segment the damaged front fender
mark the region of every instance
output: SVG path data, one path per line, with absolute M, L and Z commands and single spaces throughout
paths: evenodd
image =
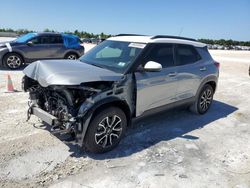
M 131 118 L 135 112 L 135 98 L 133 90 L 135 89 L 134 86 L 134 80 L 132 79 L 132 75 L 127 75 L 122 82 L 117 82 L 113 84 L 112 88 L 103 92 L 96 93 L 96 94 L 85 100 L 85 102 L 80 106 L 77 117 L 79 120 L 76 129 L 75 128 L 76 132 L 77 143 L 82 146 L 84 142 L 85 135 L 86 135 L 89 124 L 94 115 L 96 111 L 97 110 L 103 107 L 110 106 L 117 106 L 121 108 L 125 113 L 127 117 L 128 123 L 129 125 L 130 123 Z

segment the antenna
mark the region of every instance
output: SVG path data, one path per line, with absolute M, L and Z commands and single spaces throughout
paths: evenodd
M 183 27 L 181 27 L 178 37 L 179 35 L 180 37 L 183 31 Z

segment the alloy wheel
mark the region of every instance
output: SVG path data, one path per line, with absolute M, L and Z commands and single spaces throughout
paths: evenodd
M 202 111 L 204 111 L 208 110 L 209 106 L 210 107 L 212 100 L 212 91 L 210 89 L 206 89 L 202 94 L 200 100 L 200 107 Z
M 96 144 L 104 148 L 110 147 L 111 146 L 118 140 L 121 135 L 122 131 L 122 122 L 120 117 L 116 115 L 110 117 L 106 117 L 98 124 L 97 131 L 95 134 L 95 140 Z
M 74 60 L 78 59 L 77 58 L 76 55 L 72 54 L 70 55 L 69 55 L 67 59 Z
M 7 60 L 7 66 L 14 69 L 20 67 L 22 63 L 21 59 L 20 58 L 20 57 L 13 55 L 12 55 L 8 57 Z

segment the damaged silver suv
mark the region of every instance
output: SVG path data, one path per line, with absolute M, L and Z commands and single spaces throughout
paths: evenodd
M 51 126 L 51 131 L 55 133 L 68 133 L 74 135 L 76 142 L 88 150 L 97 153 L 107 152 L 117 146 L 124 134 L 132 119 L 147 114 L 182 105 L 189 105 L 191 110 L 199 114 L 205 114 L 211 105 L 216 88 L 219 72 L 219 63 L 215 62 L 210 55 L 205 44 L 196 41 L 188 38 L 158 35 L 158 36 L 120 35 L 108 39 L 92 49 L 78 60 L 50 60 L 36 61 L 24 69 L 23 90 L 29 92 L 30 98 L 28 116 L 33 114 Z

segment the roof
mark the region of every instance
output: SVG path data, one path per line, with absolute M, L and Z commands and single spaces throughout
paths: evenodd
M 61 33 L 51 32 L 37 32 L 39 33 L 35 33 L 40 36 L 45 35 L 55 35 L 56 36 L 61 35 Z
M 108 38 L 107 40 L 120 41 L 128 42 L 145 43 L 169 43 L 182 44 L 186 44 L 198 47 L 202 47 L 206 46 L 206 44 L 199 42 L 193 39 L 181 37 L 171 36 L 160 35 L 154 36 L 140 35 L 139 35 L 123 34 Z
M 52 36 L 59 36 L 68 37 L 72 37 L 79 38 L 79 37 L 73 34 L 69 34 L 54 32 L 40 32 L 36 33 L 33 34 L 37 34 L 39 36 L 49 35 Z

